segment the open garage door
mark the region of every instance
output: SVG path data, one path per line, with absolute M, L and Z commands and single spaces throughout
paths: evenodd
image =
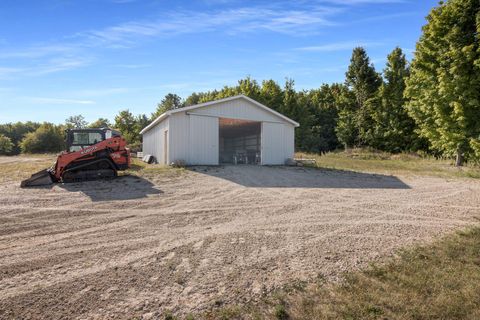
M 261 122 L 226 118 L 219 118 L 219 163 L 230 164 L 261 164 Z

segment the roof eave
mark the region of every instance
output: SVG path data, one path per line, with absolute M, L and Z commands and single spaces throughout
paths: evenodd
M 151 129 L 159 123 L 161 122 L 168 117 L 170 113 L 167 111 L 159 116 L 153 121 L 148 125 L 140 131 L 140 134 L 143 134 Z
M 140 131 L 140 135 L 148 131 L 153 127 L 162 121 L 167 117 L 172 114 L 180 112 L 184 112 L 195 109 L 209 106 L 237 99 L 242 98 L 256 105 L 261 108 L 265 109 L 270 112 L 293 125 L 295 127 L 299 127 L 300 125 L 299 123 L 272 109 L 249 97 L 245 95 L 241 94 L 241 95 L 234 96 L 212 101 L 207 102 L 191 106 L 170 110 L 164 113 L 158 117 L 151 123 L 146 127 Z

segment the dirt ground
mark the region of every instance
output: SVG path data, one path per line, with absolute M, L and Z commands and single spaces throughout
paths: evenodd
M 329 170 L 277 167 L 229 166 L 209 168 L 192 168 L 179 175 L 153 175 L 148 178 L 127 176 L 111 181 L 89 182 L 31 189 L 20 189 L 18 185 L 0 184 L 0 319 L 75 318 L 109 318 L 114 319 L 157 318 L 167 309 L 176 314 L 200 313 L 211 308 L 252 301 L 288 283 L 322 277 L 337 279 L 344 271 L 366 266 L 370 262 L 392 254 L 398 248 L 426 241 L 445 232 L 477 222 L 480 216 L 480 182 L 473 180 L 450 180 L 415 176 L 397 177 Z

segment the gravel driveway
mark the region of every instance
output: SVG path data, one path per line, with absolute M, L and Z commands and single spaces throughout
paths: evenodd
M 464 227 L 477 221 L 480 215 L 480 185 L 479 181 L 420 177 L 396 177 L 327 170 L 278 167 L 229 166 L 208 168 L 192 168 L 179 176 L 153 176 L 148 179 L 128 176 L 111 181 L 100 181 L 24 190 L 12 185 L 0 185 L 0 318 L 112 318 L 155 317 L 167 308 L 177 314 L 195 313 L 226 304 L 253 301 L 274 289 L 297 280 L 309 280 L 320 276 L 335 280 L 343 271 L 366 266 L 369 262 L 392 254 L 395 249 L 430 239 L 452 229 Z

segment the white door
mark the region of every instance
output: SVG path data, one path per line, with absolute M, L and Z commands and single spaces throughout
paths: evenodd
M 262 122 L 261 142 L 262 154 L 261 156 L 262 164 L 267 165 L 283 165 L 286 159 L 285 157 L 284 124 L 279 123 Z
M 163 150 L 164 156 L 164 164 L 166 165 L 170 164 L 168 162 L 168 130 L 165 130 L 164 135 L 164 142 L 163 147 L 164 145 L 164 152 Z
M 215 117 L 205 116 L 189 115 L 190 119 L 189 142 L 189 164 L 196 165 L 218 165 L 219 157 L 219 120 Z

